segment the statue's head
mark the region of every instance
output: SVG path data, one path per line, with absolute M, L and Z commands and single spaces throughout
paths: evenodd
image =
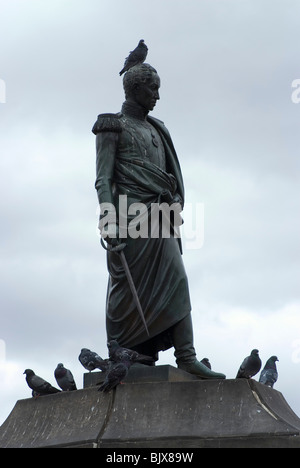
M 159 97 L 158 91 L 160 86 L 160 79 L 155 69 L 150 65 L 146 63 L 142 63 L 131 68 L 125 73 L 123 80 L 123 85 L 126 99 L 132 100 L 140 104 L 148 110 L 148 111 L 153 109 Z

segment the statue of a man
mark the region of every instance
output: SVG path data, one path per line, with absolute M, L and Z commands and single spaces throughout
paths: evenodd
M 184 189 L 180 165 L 169 132 L 161 121 L 148 115 L 153 109 L 159 97 L 160 79 L 155 68 L 145 63 L 133 67 L 124 74 L 123 83 L 126 99 L 119 114 L 100 114 L 93 128 L 93 132 L 96 136 L 97 161 L 96 168 L 96 188 L 101 209 L 100 228 L 101 234 L 111 246 L 126 242 L 124 252 L 148 328 L 149 336 L 141 320 L 118 252 L 107 251 L 107 262 L 109 274 L 106 309 L 107 340 L 116 339 L 120 345 L 154 357 L 157 361 L 158 352 L 174 346 L 177 366 L 181 369 L 204 378 L 226 378 L 223 374 L 213 372 L 197 360 L 193 342 L 193 333 L 188 282 L 182 259 L 180 240 L 174 233 L 176 229 L 170 225 L 170 236 L 162 235 L 161 229 L 153 235 L 151 212 L 154 205 L 165 204 L 184 207 Z M 130 235 L 130 226 L 139 212 L 138 219 L 143 226 L 140 231 L 140 235 Z

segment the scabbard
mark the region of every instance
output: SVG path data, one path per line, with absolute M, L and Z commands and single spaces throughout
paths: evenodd
M 126 246 L 125 242 L 114 247 L 109 246 L 105 246 L 102 237 L 101 239 L 101 243 L 105 250 L 112 252 L 118 253 L 120 257 L 122 265 L 124 269 L 127 280 L 135 303 L 141 319 L 145 328 L 147 335 L 150 336 L 143 311 L 140 302 L 134 283 L 124 252 L 124 249 Z

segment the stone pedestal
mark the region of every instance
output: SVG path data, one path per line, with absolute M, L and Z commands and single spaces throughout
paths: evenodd
M 193 448 L 300 447 L 300 420 L 290 407 L 280 392 L 262 385 L 254 380 L 200 380 L 191 375 L 170 366 L 159 366 L 155 367 L 132 368 L 124 384 L 120 384 L 116 389 L 106 394 L 98 391 L 96 385 L 103 380 L 103 374 L 96 372 L 84 375 L 85 389 L 18 401 L 7 419 L 0 428 L 0 447 L 30 448 L 47 447 L 78 447 L 115 449 L 128 448 L 163 448 L 168 449 Z

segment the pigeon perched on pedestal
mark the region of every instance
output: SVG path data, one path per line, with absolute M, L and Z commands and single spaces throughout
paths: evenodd
M 86 369 L 90 372 L 97 368 L 101 370 L 102 371 L 106 371 L 108 368 L 109 364 L 107 359 L 105 360 L 100 357 L 97 353 L 90 350 L 91 349 L 83 348 L 78 358 L 80 362 L 83 366 Z
M 100 391 L 107 392 L 114 388 L 123 381 L 126 377 L 128 373 L 131 366 L 136 363 L 142 363 L 153 364 L 154 360 L 152 357 L 141 354 L 133 350 L 126 348 L 120 346 L 116 340 L 112 340 L 107 343 L 109 354 L 109 367 L 104 381 L 98 390 Z
M 60 391 L 60 390 L 54 387 L 48 382 L 42 378 L 36 375 L 33 370 L 29 369 L 24 370 L 24 374 L 26 374 L 26 380 L 29 387 L 33 390 L 32 395 L 36 397 L 36 396 L 40 396 L 52 394 L 61 392 Z
M 143 39 L 141 39 L 138 44 L 138 45 L 134 50 L 130 52 L 128 56 L 125 60 L 124 66 L 122 70 L 119 73 L 120 76 L 134 66 L 143 63 L 147 57 L 148 49 Z
M 207 368 L 211 370 L 211 365 L 208 358 L 203 358 L 200 362 L 206 366 Z
M 260 375 L 259 382 L 263 384 L 273 388 L 273 387 L 276 382 L 278 378 L 278 374 L 276 365 L 276 361 L 279 361 L 277 357 L 278 356 L 271 356 L 267 361 Z
M 54 372 L 54 375 L 58 385 L 64 391 L 72 391 L 77 390 L 76 384 L 74 380 L 74 378 L 70 370 L 65 368 L 63 364 L 61 363 L 60 362 Z
M 104 381 L 99 388 L 98 391 L 108 392 L 114 388 L 119 384 L 125 379 L 132 364 L 128 361 L 125 363 L 121 362 L 115 363 L 111 363 L 110 366 L 109 370 L 107 373 Z
M 259 371 L 261 368 L 261 364 L 262 366 L 261 360 L 259 356 L 259 352 L 257 349 L 253 349 L 255 350 L 252 350 L 250 356 L 246 357 L 242 363 L 238 371 L 236 378 L 242 378 L 249 379 L 256 375 Z
M 109 360 L 116 363 L 120 362 L 125 363 L 129 362 L 130 364 L 139 363 L 153 364 L 155 360 L 151 357 L 126 348 L 120 346 L 116 340 L 112 340 L 107 343 L 109 354 Z

